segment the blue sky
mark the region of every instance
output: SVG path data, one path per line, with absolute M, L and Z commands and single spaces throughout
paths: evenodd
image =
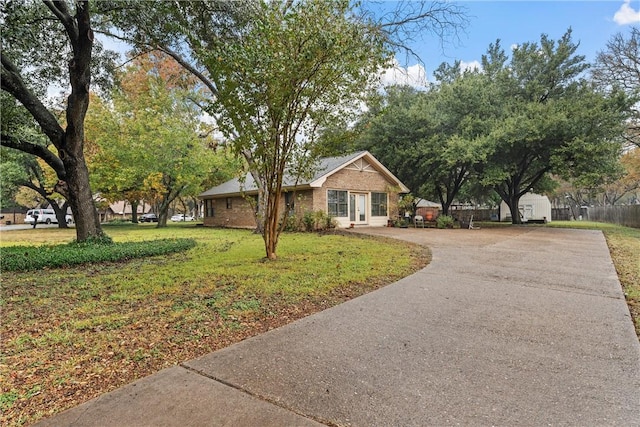
M 464 31 L 460 33 L 457 40 L 452 39 L 442 47 L 436 37 L 427 37 L 413 44 L 413 48 L 418 52 L 426 68 L 426 75 L 429 80 L 433 80 L 433 71 L 443 62 L 452 63 L 456 60 L 461 60 L 465 64 L 473 64 L 480 60 L 490 44 L 500 38 L 502 47 L 508 53 L 511 46 L 526 42 L 539 42 L 541 33 L 547 34 L 551 39 L 558 40 L 571 26 L 573 41 L 580 43 L 577 53 L 586 56 L 587 62 L 593 62 L 598 51 L 605 49 L 607 43 L 615 33 L 629 34 L 633 25 L 640 26 L 640 0 L 572 1 L 504 1 L 460 1 L 455 3 L 466 8 L 469 22 Z M 417 60 L 401 56 L 397 59 L 414 76 L 425 72 L 418 64 Z M 402 80 L 397 73 L 386 77 Z

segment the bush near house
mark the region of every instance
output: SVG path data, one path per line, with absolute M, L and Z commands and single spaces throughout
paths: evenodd
M 285 227 L 285 231 L 302 231 L 306 232 L 323 231 L 337 228 L 337 223 L 334 218 L 324 212 L 325 211 L 318 210 L 316 211 L 306 211 L 302 217 L 295 215 L 290 215 L 286 218 L 287 223 Z

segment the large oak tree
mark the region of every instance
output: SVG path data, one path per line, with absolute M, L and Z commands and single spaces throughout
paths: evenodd
M 26 139 L 21 135 L 3 132 L 1 138 L 2 145 L 37 156 L 54 170 L 58 178 L 56 191 L 64 196 L 69 203 L 76 223 L 77 240 L 82 241 L 103 236 L 98 214 L 94 205 L 84 153 L 84 121 L 89 103 L 89 93 L 92 77 L 91 61 L 94 48 L 94 39 L 88 2 L 46 1 L 40 3 L 16 1 L 2 2 L 2 19 L 3 25 L 1 63 L 1 88 L 15 99 L 16 105 L 26 108 L 55 150 L 50 150 L 48 146 L 37 141 Z M 53 84 L 65 84 L 70 86 L 70 94 L 66 101 L 65 118 L 59 119 L 45 101 L 48 88 Z
M 509 60 L 498 42 L 491 45 L 482 61 L 486 85 L 492 89 L 494 96 L 492 108 L 499 106 L 499 112 L 487 140 L 492 154 L 478 169 L 482 183 L 493 188 L 510 208 L 513 223 L 521 223 L 518 207 L 521 196 L 544 183 L 551 173 L 567 179 L 578 177 L 595 182 L 616 172 L 618 158 L 621 148 L 621 136 L 630 100 L 619 91 L 602 92 L 584 79 L 583 73 L 588 67 L 583 56 L 575 54 L 579 45 L 572 42 L 570 29 L 557 42 L 542 34 L 540 43 L 526 42 L 514 49 Z

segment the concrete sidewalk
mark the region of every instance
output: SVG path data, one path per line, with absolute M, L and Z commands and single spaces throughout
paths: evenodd
M 347 426 L 515 425 L 640 425 L 640 347 L 602 234 L 596 231 L 515 227 L 506 229 L 452 230 L 373 228 L 359 231 L 428 244 L 434 252 L 430 266 L 385 288 L 195 360 L 165 370 L 41 422 L 42 426 L 308 426 L 323 424 Z

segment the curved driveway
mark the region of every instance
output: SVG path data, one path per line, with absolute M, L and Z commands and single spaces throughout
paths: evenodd
M 315 425 L 319 423 L 343 426 L 543 425 L 599 426 L 603 425 L 640 426 L 640 348 L 603 235 L 595 231 L 541 228 L 513 227 L 503 229 L 455 230 L 368 228 L 356 232 L 388 236 L 431 246 L 434 259 L 428 267 L 387 287 L 296 322 L 203 357 L 163 371 L 45 421 L 42 425 Z

